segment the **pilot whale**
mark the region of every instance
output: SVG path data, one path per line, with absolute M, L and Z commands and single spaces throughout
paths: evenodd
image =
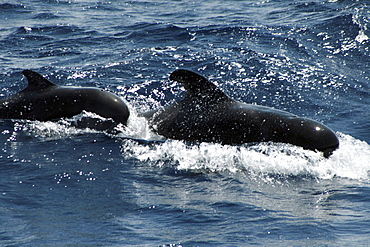
M 268 107 L 243 103 L 235 101 L 225 94 L 221 89 L 204 77 L 194 72 L 181 69 L 173 72 L 170 76 L 170 80 L 180 82 L 184 87 L 186 91 L 186 96 L 181 100 L 169 106 L 162 109 L 144 113 L 143 116 L 147 118 L 150 126 L 155 132 L 167 138 L 182 140 L 193 142 L 212 142 L 224 144 L 238 145 L 243 143 L 274 142 L 287 143 L 302 147 L 306 149 L 323 152 L 324 157 L 329 157 L 339 146 L 339 140 L 333 131 L 324 125 L 318 122 L 307 118 L 299 117 L 288 112 Z
M 98 88 L 90 87 L 81 87 L 59 86 L 53 83 L 38 73 L 30 70 L 25 70 L 21 73 L 28 79 L 28 86 L 23 90 L 14 95 L 0 100 L 0 119 L 22 119 L 46 121 L 62 118 L 69 118 L 79 114 L 84 111 L 91 112 L 108 119 L 111 118 L 114 122 L 119 123 L 126 124 L 129 117 L 129 109 L 122 99 L 116 95 Z

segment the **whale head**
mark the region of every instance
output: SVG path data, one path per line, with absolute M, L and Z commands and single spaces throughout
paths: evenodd
M 298 117 L 292 120 L 292 124 L 289 129 L 287 137 L 289 138 L 289 142 L 296 145 L 301 146 L 306 149 L 323 152 L 324 157 L 328 158 L 339 146 L 339 141 L 335 133 L 331 129 L 324 125 L 318 122 L 311 119 L 305 118 L 300 118 Z

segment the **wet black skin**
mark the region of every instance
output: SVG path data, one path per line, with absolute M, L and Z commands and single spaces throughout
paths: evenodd
M 323 152 L 325 157 L 329 157 L 339 146 L 339 140 L 333 131 L 324 125 L 316 121 L 306 118 L 302 118 L 288 112 L 262 106 L 247 104 L 235 101 L 230 98 L 212 83 L 202 76 L 193 72 L 186 70 L 176 70 L 170 75 L 170 79 L 182 83 L 187 91 L 186 97 L 180 101 L 161 110 L 145 113 L 144 116 L 148 118 L 151 128 L 159 134 L 167 138 L 197 142 L 211 142 L 236 145 L 245 143 L 266 142 L 276 142 L 287 143 L 302 147 L 306 149 Z
M 59 86 L 51 82 L 38 73 L 30 70 L 25 70 L 21 73 L 28 79 L 29 84 L 24 90 L 12 96 L 0 100 L 0 119 L 24 119 L 44 121 L 52 120 L 60 118 L 68 118 L 79 114 L 83 111 L 95 113 L 105 118 L 111 118 L 117 123 L 126 124 L 129 116 L 129 110 L 125 103 L 116 95 L 98 88 L 86 88 Z

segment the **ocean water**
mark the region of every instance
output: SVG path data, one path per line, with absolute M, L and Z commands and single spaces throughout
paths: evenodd
M 26 80 L 21 73 L 25 68 L 35 70 L 60 85 L 101 87 L 122 97 L 128 104 L 132 113 L 128 126 L 115 135 L 99 131 L 71 127 L 70 122 L 85 117 L 88 113 L 54 122 L 15 120 L 0 120 L 0 246 L 247 246 L 252 245 L 275 246 L 368 246 L 370 238 L 370 115 L 369 111 L 370 99 L 370 2 L 345 0 L 281 1 L 276 0 L 218 1 L 173 1 L 0 0 L 0 98 L 9 96 L 26 87 Z M 210 78 L 231 97 L 243 102 L 269 106 L 321 121 L 335 131 L 340 141 L 340 148 L 327 160 L 321 154 L 285 144 L 271 143 L 235 146 L 206 143 L 189 144 L 181 141 L 167 140 L 151 132 L 146 122 L 138 113 L 171 104 L 185 95 L 184 88 L 167 78 L 177 68 L 190 69 Z

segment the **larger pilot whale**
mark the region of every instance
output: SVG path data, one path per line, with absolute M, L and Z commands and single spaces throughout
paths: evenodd
M 68 118 L 79 114 L 85 111 L 95 113 L 102 117 L 109 119 L 110 118 L 117 123 L 126 124 L 129 117 L 129 111 L 127 106 L 121 98 L 114 94 L 98 88 L 90 87 L 81 87 L 59 86 L 53 83 L 38 73 L 30 70 L 25 70 L 21 73 L 28 79 L 28 86 L 23 90 L 14 95 L 0 100 L 0 119 L 24 119 L 46 121 L 61 118 Z
M 237 102 L 226 95 L 221 89 L 204 77 L 194 72 L 181 69 L 173 72 L 170 76 L 170 80 L 180 82 L 186 90 L 186 95 L 182 100 L 160 110 L 149 112 L 143 114 L 149 121 L 151 128 L 159 134 L 167 138 L 197 142 L 212 142 L 226 144 L 237 144 L 263 142 L 274 142 L 287 143 L 302 147 L 306 149 L 317 151 L 321 151 L 325 157 L 329 156 L 339 147 L 339 140 L 333 131 L 324 125 L 316 121 L 306 118 L 299 117 L 288 112 L 268 107 Z

